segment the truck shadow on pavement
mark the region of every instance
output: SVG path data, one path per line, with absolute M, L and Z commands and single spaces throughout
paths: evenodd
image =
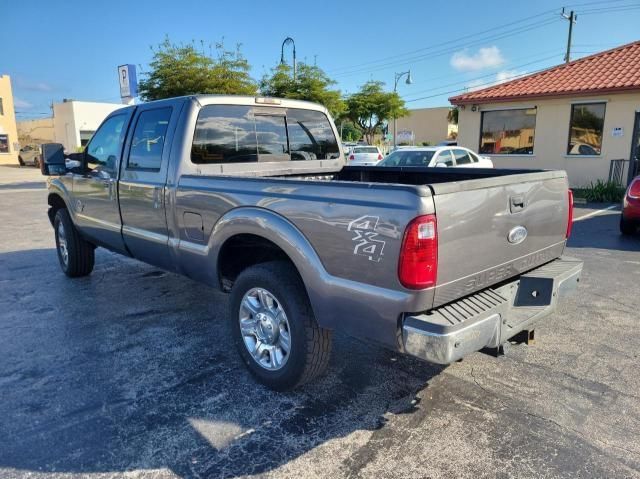
M 228 478 L 267 472 L 286 465 L 326 442 L 358 431 L 382 429 L 393 414 L 411 414 L 416 408 L 416 395 L 442 369 L 352 338 L 336 335 L 330 369 L 322 379 L 291 394 L 274 393 L 254 382 L 238 358 L 231 342 L 226 296 L 186 279 L 98 249 L 95 272 L 88 278 L 70 280 L 60 272 L 54 248 L 0 253 L 0 351 L 4 351 L 0 363 L 0 470 L 13 470 L 14 476 L 29 472 L 84 473 L 100 472 L 117 474 L 129 471 L 170 471 L 180 476 Z

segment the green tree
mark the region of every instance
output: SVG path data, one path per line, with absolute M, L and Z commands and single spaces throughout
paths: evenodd
M 362 137 L 362 131 L 351 121 L 347 119 L 341 119 L 336 125 L 338 129 L 341 133 L 341 137 L 342 141 L 347 141 L 351 142 L 360 140 Z
M 168 37 L 157 48 L 153 48 L 153 58 L 150 64 L 150 71 L 144 74 L 145 78 L 139 82 L 139 91 L 142 99 L 148 101 L 184 95 L 197 94 L 237 94 L 254 95 L 257 89 L 257 84 L 249 75 L 250 66 L 245 58 L 241 55 L 239 45 L 235 51 L 226 51 L 223 44 L 216 44 L 215 49 L 216 55 L 208 55 L 197 49 L 194 43 L 177 45 L 171 42 Z M 201 42 L 203 49 L 205 43 Z
M 337 82 L 329 78 L 319 67 L 302 63 L 298 63 L 296 79 L 294 82 L 291 66 L 284 64 L 280 64 L 273 68 L 270 75 L 264 75 L 260 83 L 260 90 L 263 95 L 284 98 L 305 100 L 321 104 L 326 107 L 335 119 L 341 118 L 345 110 L 345 104 L 340 91 L 329 88 Z
M 458 119 L 459 111 L 458 107 L 453 107 L 448 111 L 447 115 L 447 119 L 448 123 L 456 125 L 458 124 Z
M 385 121 L 408 115 L 408 112 L 403 101 L 396 92 L 385 92 L 383 88 L 384 83 L 379 81 L 370 81 L 363 85 L 359 91 L 350 96 L 347 100 L 347 115 L 363 132 L 368 142 L 373 143 L 374 134 L 380 131 L 381 127 Z

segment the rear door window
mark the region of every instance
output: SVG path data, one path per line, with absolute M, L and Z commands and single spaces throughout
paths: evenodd
M 447 166 L 447 167 L 451 167 L 454 166 L 454 163 L 451 151 L 449 150 L 444 150 L 439 153 L 436 160 L 436 165 L 443 164 Z
M 163 150 L 168 126 L 172 111 L 171 107 L 162 108 L 144 111 L 140 114 L 137 120 L 131 145 L 130 152 L 127 164 L 127 169 L 138 169 L 159 171 L 161 167 Z
M 455 162 L 457 166 L 464 165 L 472 163 L 471 157 L 470 157 L 468 152 L 466 150 L 458 149 L 454 149 L 453 152 L 455 158 Z

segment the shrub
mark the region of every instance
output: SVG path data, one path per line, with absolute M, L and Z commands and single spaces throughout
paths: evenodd
M 589 186 L 584 188 L 575 189 L 574 194 L 579 197 L 583 198 L 589 202 L 620 202 L 626 190 L 614 182 L 605 181 L 598 179 L 595 183 L 591 182 Z

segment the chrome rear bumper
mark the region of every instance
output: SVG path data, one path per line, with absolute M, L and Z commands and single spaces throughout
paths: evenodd
M 425 313 L 405 316 L 402 329 L 404 351 L 409 354 L 434 363 L 449 364 L 485 347 L 498 347 L 520 332 L 533 329 L 533 324 L 554 311 L 560 299 L 575 290 L 580 279 L 583 264 L 580 260 L 568 257 L 562 257 L 521 276 L 516 280 L 499 287 L 488 289 Z

